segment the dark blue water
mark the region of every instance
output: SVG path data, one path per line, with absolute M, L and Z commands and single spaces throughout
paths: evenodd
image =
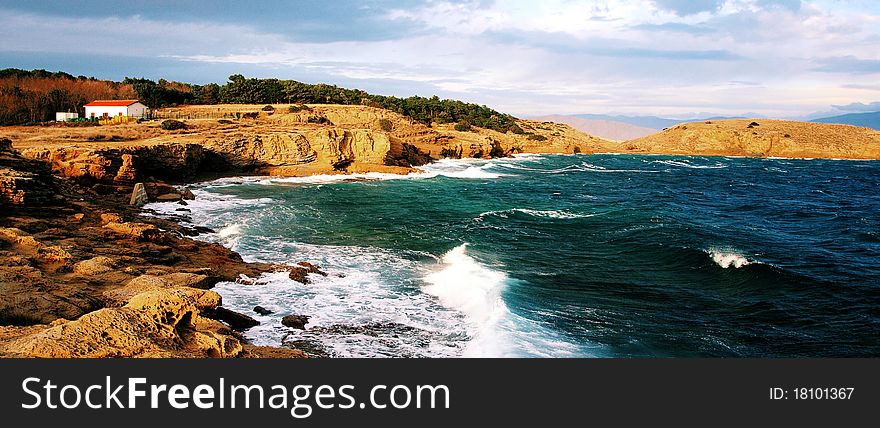
M 221 231 L 206 238 L 225 242 L 249 259 L 279 262 L 309 260 L 320 264 L 331 274 L 305 286 L 289 282 L 283 275 L 269 275 L 258 285 L 225 284 L 219 288 L 226 304 L 248 312 L 256 303 L 278 310 L 248 335 L 258 343 L 304 345 L 335 356 L 521 356 L 728 357 L 879 356 L 880 347 L 880 162 L 645 156 L 581 155 L 573 156 L 529 156 L 488 161 L 446 161 L 430 166 L 418 178 L 398 179 L 386 176 L 265 180 L 245 179 L 207 183 L 199 187 L 192 219 Z M 290 332 L 275 319 L 292 312 L 313 316 L 310 330 Z

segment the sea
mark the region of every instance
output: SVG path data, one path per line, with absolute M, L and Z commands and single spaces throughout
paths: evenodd
M 283 271 L 216 285 L 226 307 L 250 315 L 261 323 L 243 333 L 254 344 L 297 347 L 319 357 L 878 357 L 880 346 L 880 161 L 593 154 L 589 155 L 520 155 L 511 158 L 440 160 L 406 176 L 374 173 L 293 178 L 236 177 L 189 185 L 196 198 L 183 208 L 176 203 L 150 203 L 148 211 L 214 230 L 197 237 L 233 248 L 246 260 L 291 265 L 304 260 L 319 266 L 327 275 L 309 274 L 309 284 L 296 283 Z M 305 331 L 280 324 L 285 315 L 309 316 Z M 255 305 L 274 311 L 266 316 L 253 312 Z

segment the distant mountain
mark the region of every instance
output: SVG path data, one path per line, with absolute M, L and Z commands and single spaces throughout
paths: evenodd
M 582 119 L 603 120 L 607 120 L 627 123 L 633 125 L 645 128 L 649 128 L 657 130 L 674 126 L 681 123 L 692 122 L 698 122 L 710 120 L 717 120 L 736 119 L 745 118 L 742 116 L 721 116 L 701 117 L 689 119 L 679 119 L 665 118 L 654 116 L 635 116 L 613 115 L 587 114 L 572 115 Z M 748 116 L 751 117 L 761 117 L 759 116 Z
M 620 122 L 643 128 L 647 128 L 655 130 L 660 130 L 682 122 L 681 120 L 670 119 L 653 116 L 632 116 L 614 115 L 592 114 L 578 114 L 571 117 L 581 118 L 579 119 L 598 120 Z
M 659 129 L 638 126 L 619 121 L 594 119 L 587 119 L 575 116 L 555 115 L 530 118 L 533 120 L 544 121 L 549 121 L 568 125 L 577 130 L 590 135 L 612 140 L 628 140 L 643 137 L 656 133 Z
M 867 113 L 855 113 L 816 119 L 811 122 L 838 124 L 846 124 L 871 128 L 876 130 L 880 130 L 880 112 L 871 112 Z
M 593 135 L 614 140 L 626 140 L 644 137 L 681 123 L 692 122 L 702 122 L 712 120 L 739 119 L 743 117 L 732 117 L 718 116 L 690 119 L 673 119 L 654 116 L 635 116 L 592 114 L 578 114 L 574 115 L 552 115 L 529 118 L 533 120 L 544 120 L 567 124 L 580 131 Z

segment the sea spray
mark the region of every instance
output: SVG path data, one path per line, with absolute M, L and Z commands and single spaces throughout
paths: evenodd
M 737 269 L 753 263 L 745 257 L 735 252 L 732 252 L 728 250 L 709 249 L 709 254 L 711 258 L 716 264 L 722 268 L 727 269 L 732 267 Z
M 464 357 L 517 357 L 584 356 L 585 347 L 570 343 L 542 325 L 512 313 L 501 296 L 510 279 L 505 273 L 485 266 L 467 254 L 467 243 L 456 247 L 444 254 L 440 261 L 442 268 L 426 276 L 424 292 L 437 297 L 444 306 L 457 310 L 464 314 L 469 322 L 471 339 L 463 353 Z

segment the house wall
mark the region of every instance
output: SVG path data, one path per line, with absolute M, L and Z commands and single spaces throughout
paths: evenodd
M 94 113 L 94 117 L 98 118 L 103 117 L 105 112 L 111 117 L 120 115 L 127 115 L 127 107 L 123 106 L 85 106 L 85 117 L 88 118 L 92 117 L 93 112 Z
M 78 113 L 72 112 L 56 112 L 56 121 L 61 122 L 65 121 L 69 119 L 74 119 L 78 117 Z
M 127 111 L 127 116 L 140 118 L 144 116 L 149 108 L 143 104 L 138 102 L 128 106 Z

